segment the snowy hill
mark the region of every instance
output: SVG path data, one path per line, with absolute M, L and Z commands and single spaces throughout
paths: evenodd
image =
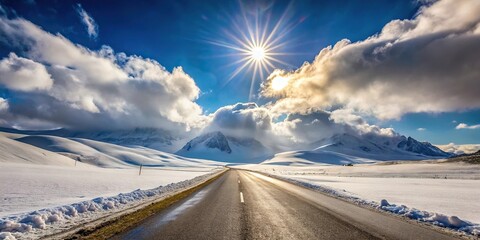
M 67 137 L 83 138 L 106 142 L 124 146 L 141 146 L 159 150 L 164 151 L 172 152 L 179 148 L 184 142 L 177 143 L 178 139 L 174 137 L 170 133 L 166 131 L 161 129 L 151 128 L 136 128 L 129 130 L 125 130 L 90 132 L 70 132 Z
M 290 165 L 329 164 L 370 163 L 378 161 L 395 160 L 417 160 L 448 157 L 452 155 L 447 153 L 428 143 L 420 142 L 410 137 L 399 136 L 387 137 L 362 136 L 344 133 L 335 135 L 329 138 L 323 139 L 312 144 L 312 150 L 296 151 L 285 152 L 276 154 L 274 158 L 265 161 L 261 164 Z
M 191 159 L 152 149 L 143 147 L 128 147 L 86 139 L 76 138 L 65 138 L 56 136 L 40 135 L 27 135 L 13 134 L 0 132 L 0 162 L 13 163 L 31 163 L 45 165 L 73 165 L 73 160 L 77 160 L 84 163 L 94 166 L 110 168 L 125 168 L 138 167 L 140 164 L 146 167 L 187 168 L 197 168 L 221 166 L 222 163 L 207 160 L 197 159 Z
M 259 162 L 272 155 L 271 151 L 258 141 L 252 138 L 241 138 L 229 136 L 225 136 L 222 132 L 217 131 L 215 132 L 205 133 L 189 141 L 183 148 L 176 152 L 176 154 L 187 157 L 209 159 L 226 162 L 239 163 L 246 163 Z
M 0 202 L 0 232 L 10 232 L 19 239 L 35 239 L 42 238 L 38 234 L 49 235 L 53 229 L 69 229 L 74 226 L 144 203 L 190 186 L 204 180 L 204 176 L 221 170 L 224 163 L 198 159 L 191 159 L 143 147 L 127 147 L 88 139 L 63 137 L 47 135 L 34 135 L 0 132 Z M 38 233 L 46 228 L 46 232 Z
M 51 165 L 63 166 L 72 165 L 73 163 L 72 159 L 59 154 L 30 145 L 25 143 L 19 142 L 9 137 L 17 137 L 14 135 L 6 135 L 0 132 L 0 163 L 40 164 Z
M 294 166 L 324 165 L 340 165 L 352 163 L 372 163 L 376 161 L 374 160 L 368 159 L 331 151 L 290 151 L 288 152 L 278 153 L 272 158 L 261 163 L 261 164 L 266 165 Z
M 153 128 L 139 128 L 124 130 L 96 131 L 81 131 L 65 129 L 46 130 L 38 131 L 28 131 L 5 128 L 0 128 L 0 131 L 7 133 L 12 133 L 30 135 L 48 135 L 69 138 L 81 138 L 88 139 L 120 145 L 129 147 L 134 146 L 140 146 L 155 149 L 162 151 L 173 152 L 182 146 L 185 142 L 178 138 L 173 137 L 172 134 L 165 130 Z

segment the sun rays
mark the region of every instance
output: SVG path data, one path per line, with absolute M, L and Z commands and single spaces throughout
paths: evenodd
M 255 61 L 264 61 L 265 59 L 266 52 L 264 48 L 262 47 L 255 47 L 251 49 L 250 50 L 250 58 L 251 58 Z
M 207 42 L 226 49 L 230 51 L 225 57 L 233 57 L 236 59 L 226 66 L 234 66 L 234 69 L 225 83 L 226 84 L 236 77 L 241 73 L 245 73 L 250 82 L 249 101 L 253 97 L 256 84 L 260 81 L 264 81 L 266 77 L 273 69 L 280 67 L 289 66 L 289 64 L 279 59 L 280 56 L 289 54 L 281 51 L 289 42 L 285 40 L 286 35 L 292 30 L 293 26 L 286 24 L 286 16 L 288 11 L 288 7 L 279 18 L 273 21 L 271 13 L 267 12 L 251 11 L 245 11 L 245 7 L 241 5 L 241 16 L 232 20 L 232 28 L 226 29 L 222 32 L 223 40 L 211 40 Z

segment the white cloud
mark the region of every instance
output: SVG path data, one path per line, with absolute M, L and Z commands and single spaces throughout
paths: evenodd
M 376 125 L 370 124 L 357 114 L 350 109 L 338 109 L 331 112 L 330 119 L 339 124 L 343 124 L 354 130 L 358 134 L 362 135 L 363 134 L 371 134 L 388 137 L 392 137 L 398 135 L 393 128 L 382 128 Z
M 324 48 L 311 63 L 306 63 L 298 69 L 292 72 L 277 70 L 269 76 L 262 89 L 262 96 L 277 99 L 271 109 L 276 113 L 288 113 L 292 112 L 305 113 L 317 109 L 345 108 L 352 109 L 365 115 L 371 115 L 381 119 L 399 119 L 404 113 L 417 112 L 444 112 L 480 108 L 480 96 L 477 91 L 480 87 L 480 32 L 480 0 L 441 0 L 422 8 L 414 19 L 392 21 L 385 26 L 380 33 L 372 36 L 365 40 L 353 43 L 347 40 L 340 41 L 332 47 Z M 270 85 L 277 76 L 288 78 L 288 86 L 281 90 L 274 90 Z
M 6 114 L 4 113 L 8 113 L 8 101 L 5 99 L 0 97 L 0 116 Z M 0 118 L 0 126 L 2 125 L 6 125 L 7 123 L 4 119 Z
M 426 131 L 426 128 L 417 128 L 417 131 Z
M 8 101 L 5 99 L 0 97 L 0 112 L 8 110 Z
M 249 102 L 251 103 L 239 103 L 232 105 L 223 106 L 213 113 L 208 116 L 208 120 L 203 132 L 220 131 L 227 135 L 242 138 L 253 138 L 258 140 L 271 149 L 277 151 L 283 151 L 291 149 L 296 145 L 291 134 L 285 127 L 286 121 L 275 123 L 269 109 L 263 106 L 259 106 L 255 103 Z
M 204 132 L 219 131 L 232 136 L 254 138 L 265 144 L 271 148 L 279 151 L 283 151 L 295 149 L 310 149 L 312 143 L 332 136 L 336 134 L 348 133 L 354 135 L 368 135 L 373 138 L 381 138 L 386 140 L 399 135 L 390 128 L 382 128 L 375 125 L 370 125 L 360 117 L 348 110 L 342 109 L 331 112 L 323 111 L 315 111 L 303 114 L 288 114 L 286 118 L 281 121 L 276 121 L 276 116 L 268 106 L 259 106 L 254 103 L 236 103 L 238 104 L 225 106 L 220 108 L 214 113 L 209 116 L 209 120 Z
M 192 78 L 179 67 L 170 72 L 154 60 L 120 53 L 116 54 L 110 47 L 104 46 L 97 52 L 73 43 L 59 34 L 53 35 L 30 22 L 21 18 L 11 19 L 0 17 L 0 38 L 3 43 L 22 52 L 22 57 L 12 54 L 0 62 L 0 85 L 12 91 L 12 96 L 16 101 L 8 101 L 8 113 L 2 113 L 0 116 L 8 126 L 31 127 L 36 123 L 51 128 L 52 126 L 72 128 L 99 129 L 150 127 L 162 128 L 180 134 L 192 129 L 200 128 L 205 122 L 201 107 L 195 103 L 200 91 Z
M 442 150 L 446 152 L 449 152 L 457 154 L 472 153 L 476 152 L 480 150 L 480 144 L 458 144 L 450 143 L 446 145 L 435 145 L 438 147 Z
M 464 123 L 460 123 L 454 128 L 457 129 L 480 129 L 480 124 L 474 125 L 468 125 Z
M 272 118 L 267 108 L 260 107 L 255 103 L 236 103 L 238 104 L 224 106 L 220 108 L 212 114 L 210 115 L 211 121 L 205 131 L 221 131 L 230 135 L 241 137 L 247 137 L 262 138 L 268 132 L 272 130 Z
M 335 121 L 331 119 L 331 114 L 328 112 L 322 111 L 319 111 L 306 114 L 290 114 L 286 117 L 284 121 L 277 123 L 277 131 L 283 132 L 285 135 L 290 136 L 291 140 L 295 143 L 300 144 L 309 144 L 320 140 L 326 138 L 330 137 L 336 134 L 345 132 L 345 127 L 341 124 L 335 123 Z
M 53 84 L 53 80 L 52 80 L 50 75 L 47 71 L 45 67 L 41 64 L 25 58 L 19 57 L 14 53 L 10 53 L 9 56 L 1 60 L 0 61 L 0 84 L 10 89 L 22 91 L 47 90 L 50 89 Z
M 93 18 L 85 11 L 81 5 L 82 4 L 77 4 L 75 8 L 82 22 L 86 27 L 89 37 L 96 39 L 98 36 L 98 26 Z

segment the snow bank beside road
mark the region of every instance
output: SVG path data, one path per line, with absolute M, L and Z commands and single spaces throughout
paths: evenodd
M 207 179 L 221 169 L 217 169 L 217 171 L 208 173 L 191 179 L 169 184 L 148 190 L 141 190 L 139 189 L 129 193 L 122 193 L 115 196 L 107 197 L 100 197 L 89 200 L 63 206 L 43 209 L 22 214 L 7 216 L 0 219 L 0 232 L 5 239 L 13 237 L 24 239 L 32 239 L 51 234 L 57 232 L 62 229 L 67 229 L 73 226 L 91 221 L 107 215 L 115 213 L 165 196 L 176 191 L 182 190 L 193 186 Z
M 439 226 L 449 228 L 468 233 L 476 236 L 480 236 L 480 224 L 477 224 L 467 221 L 461 219 L 456 216 L 449 216 L 442 214 L 423 211 L 414 208 L 410 208 L 404 205 L 390 204 L 387 200 L 383 199 L 378 206 L 378 208 L 392 213 L 405 216 L 411 219 L 418 220 L 423 222 L 427 222 Z
M 390 171 L 381 171 L 377 165 L 357 165 L 353 167 L 335 167 L 331 169 L 320 166 L 310 167 L 246 165 L 238 167 L 262 172 L 321 192 L 353 202 L 360 205 L 365 205 L 417 220 L 475 235 L 480 236 L 480 203 L 476 197 L 480 195 L 479 180 L 469 179 L 461 174 L 470 174 L 464 171 L 463 165 L 448 164 L 448 165 L 441 164 L 443 170 L 460 179 L 440 179 L 432 177 L 432 172 L 426 171 L 422 175 L 421 171 L 414 171 L 413 177 L 391 177 L 394 176 L 403 176 L 406 169 L 405 174 L 412 174 L 410 170 L 420 164 L 413 163 L 385 166 Z M 340 171 L 342 172 L 349 171 L 343 177 L 329 175 Z M 357 167 L 363 169 L 358 174 L 352 170 Z M 430 169 L 435 168 L 437 164 L 428 164 Z M 376 177 L 359 177 L 362 175 L 374 176 Z M 375 169 L 371 174 L 368 169 Z M 356 177 L 347 177 L 351 175 L 356 175 Z M 325 176 L 326 171 L 330 174 Z
M 387 199 L 389 202 L 407 206 L 431 212 L 436 212 L 459 217 L 474 222 L 480 223 L 480 204 L 477 197 L 480 196 L 479 180 L 448 179 L 406 178 L 339 177 L 333 176 L 290 176 L 282 175 L 285 177 L 292 178 L 300 181 L 331 188 L 348 194 L 352 196 L 371 201 L 379 202 L 383 199 Z
M 138 168 L 121 169 L 100 168 L 79 162 L 75 168 L 72 161 L 72 166 L 58 166 L 31 164 L 8 164 L 0 163 L 0 217 L 32 211 L 40 209 L 66 205 L 98 197 L 112 196 L 124 192 L 129 192 L 139 189 L 143 190 L 186 180 L 211 172 L 215 168 L 175 168 L 169 169 L 144 167 L 140 177 Z
M 0 132 L 0 239 L 16 237 L 36 239 L 63 229 L 67 229 L 78 224 L 87 222 L 128 209 L 181 189 L 191 186 L 208 177 L 213 173 L 223 168 L 224 163 L 200 159 L 191 159 L 143 147 L 127 147 L 95 141 L 77 138 L 73 139 L 51 136 L 13 134 Z

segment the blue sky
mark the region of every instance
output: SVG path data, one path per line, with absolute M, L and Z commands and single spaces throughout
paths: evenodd
M 236 59 L 221 56 L 227 50 L 209 43 L 205 39 L 222 37 L 221 31 L 232 27 L 230 17 L 238 15 L 239 1 L 197 1 L 147 1 L 143 2 L 119 1 L 80 1 L 58 1 L 54 5 L 47 1 L 36 1 L 35 5 L 26 1 L 5 1 L 4 5 L 12 8 L 20 15 L 50 32 L 58 32 L 75 42 L 95 50 L 107 44 L 117 51 L 155 59 L 168 69 L 181 65 L 188 74 L 194 78 L 203 92 L 213 94 L 205 94 L 198 101 L 206 110 L 211 112 L 224 105 L 248 100 L 249 85 L 244 80 L 251 75 L 240 76 L 233 80 L 232 86 L 222 88 L 223 81 L 229 77 L 232 67 L 219 71 L 219 67 L 225 66 L 225 63 Z M 292 1 L 257 1 L 261 5 L 273 5 L 271 11 L 274 18 L 278 19 L 291 3 L 288 21 L 297 24 L 285 39 L 292 40 L 292 46 L 285 47 L 285 52 L 296 54 L 281 59 L 297 68 L 305 61 L 311 61 L 321 49 L 344 38 L 354 41 L 360 40 L 378 32 L 387 23 L 393 19 L 410 18 L 416 11 L 419 5 L 409 1 L 389 1 L 377 0 L 364 5 L 364 1 Z M 85 33 L 84 27 L 80 21 L 74 8 L 77 2 L 81 4 L 95 20 L 99 26 L 99 34 L 97 40 L 92 40 Z M 3 56 L 8 55 L 8 49 L 1 52 Z M 303 17 L 305 21 L 299 23 Z
M 201 92 L 197 102 L 206 113 L 211 113 L 222 106 L 249 101 L 250 81 L 252 77 L 251 71 L 243 71 L 227 83 L 228 79 L 238 66 L 228 64 L 237 61 L 238 56 L 224 56 L 232 51 L 210 43 L 211 40 L 226 39 L 223 31 L 233 29 L 232 24 L 239 13 L 239 5 L 244 6 L 248 11 L 254 9 L 264 15 L 271 14 L 271 18 L 277 20 L 286 12 L 286 25 L 292 25 L 291 31 L 281 39 L 289 43 L 278 50 L 291 55 L 278 57 L 289 65 L 274 63 L 276 69 L 295 70 L 306 61 L 311 63 L 320 50 L 345 38 L 353 42 L 360 41 L 380 32 L 385 24 L 395 19 L 412 19 L 421 5 L 416 1 L 336 1 L 254 1 L 241 3 L 237 1 L 63 1 L 11 1 L 5 0 L 0 3 L 14 15 L 27 19 L 48 32 L 61 34 L 71 41 L 93 50 L 100 49 L 102 45 L 108 45 L 116 52 L 124 52 L 128 55 L 136 55 L 156 60 L 169 71 L 178 65 L 194 79 Z M 461 110 L 444 113 L 408 113 L 396 119 L 379 120 L 372 117 L 371 122 L 383 127 L 392 127 L 400 133 L 437 144 L 456 143 L 480 143 L 480 129 L 454 129 L 459 122 L 474 125 L 480 123 L 480 109 L 465 111 Z M 76 8 L 78 2 L 98 25 L 98 36 L 94 39 L 88 35 L 84 25 L 80 20 Z M 0 57 L 4 58 L 13 50 L 3 44 L 0 48 Z M 255 92 L 258 93 L 263 79 L 256 78 Z M 253 98 L 258 104 L 264 104 L 269 100 Z M 1 96 L 8 97 L 9 92 L 4 90 Z

